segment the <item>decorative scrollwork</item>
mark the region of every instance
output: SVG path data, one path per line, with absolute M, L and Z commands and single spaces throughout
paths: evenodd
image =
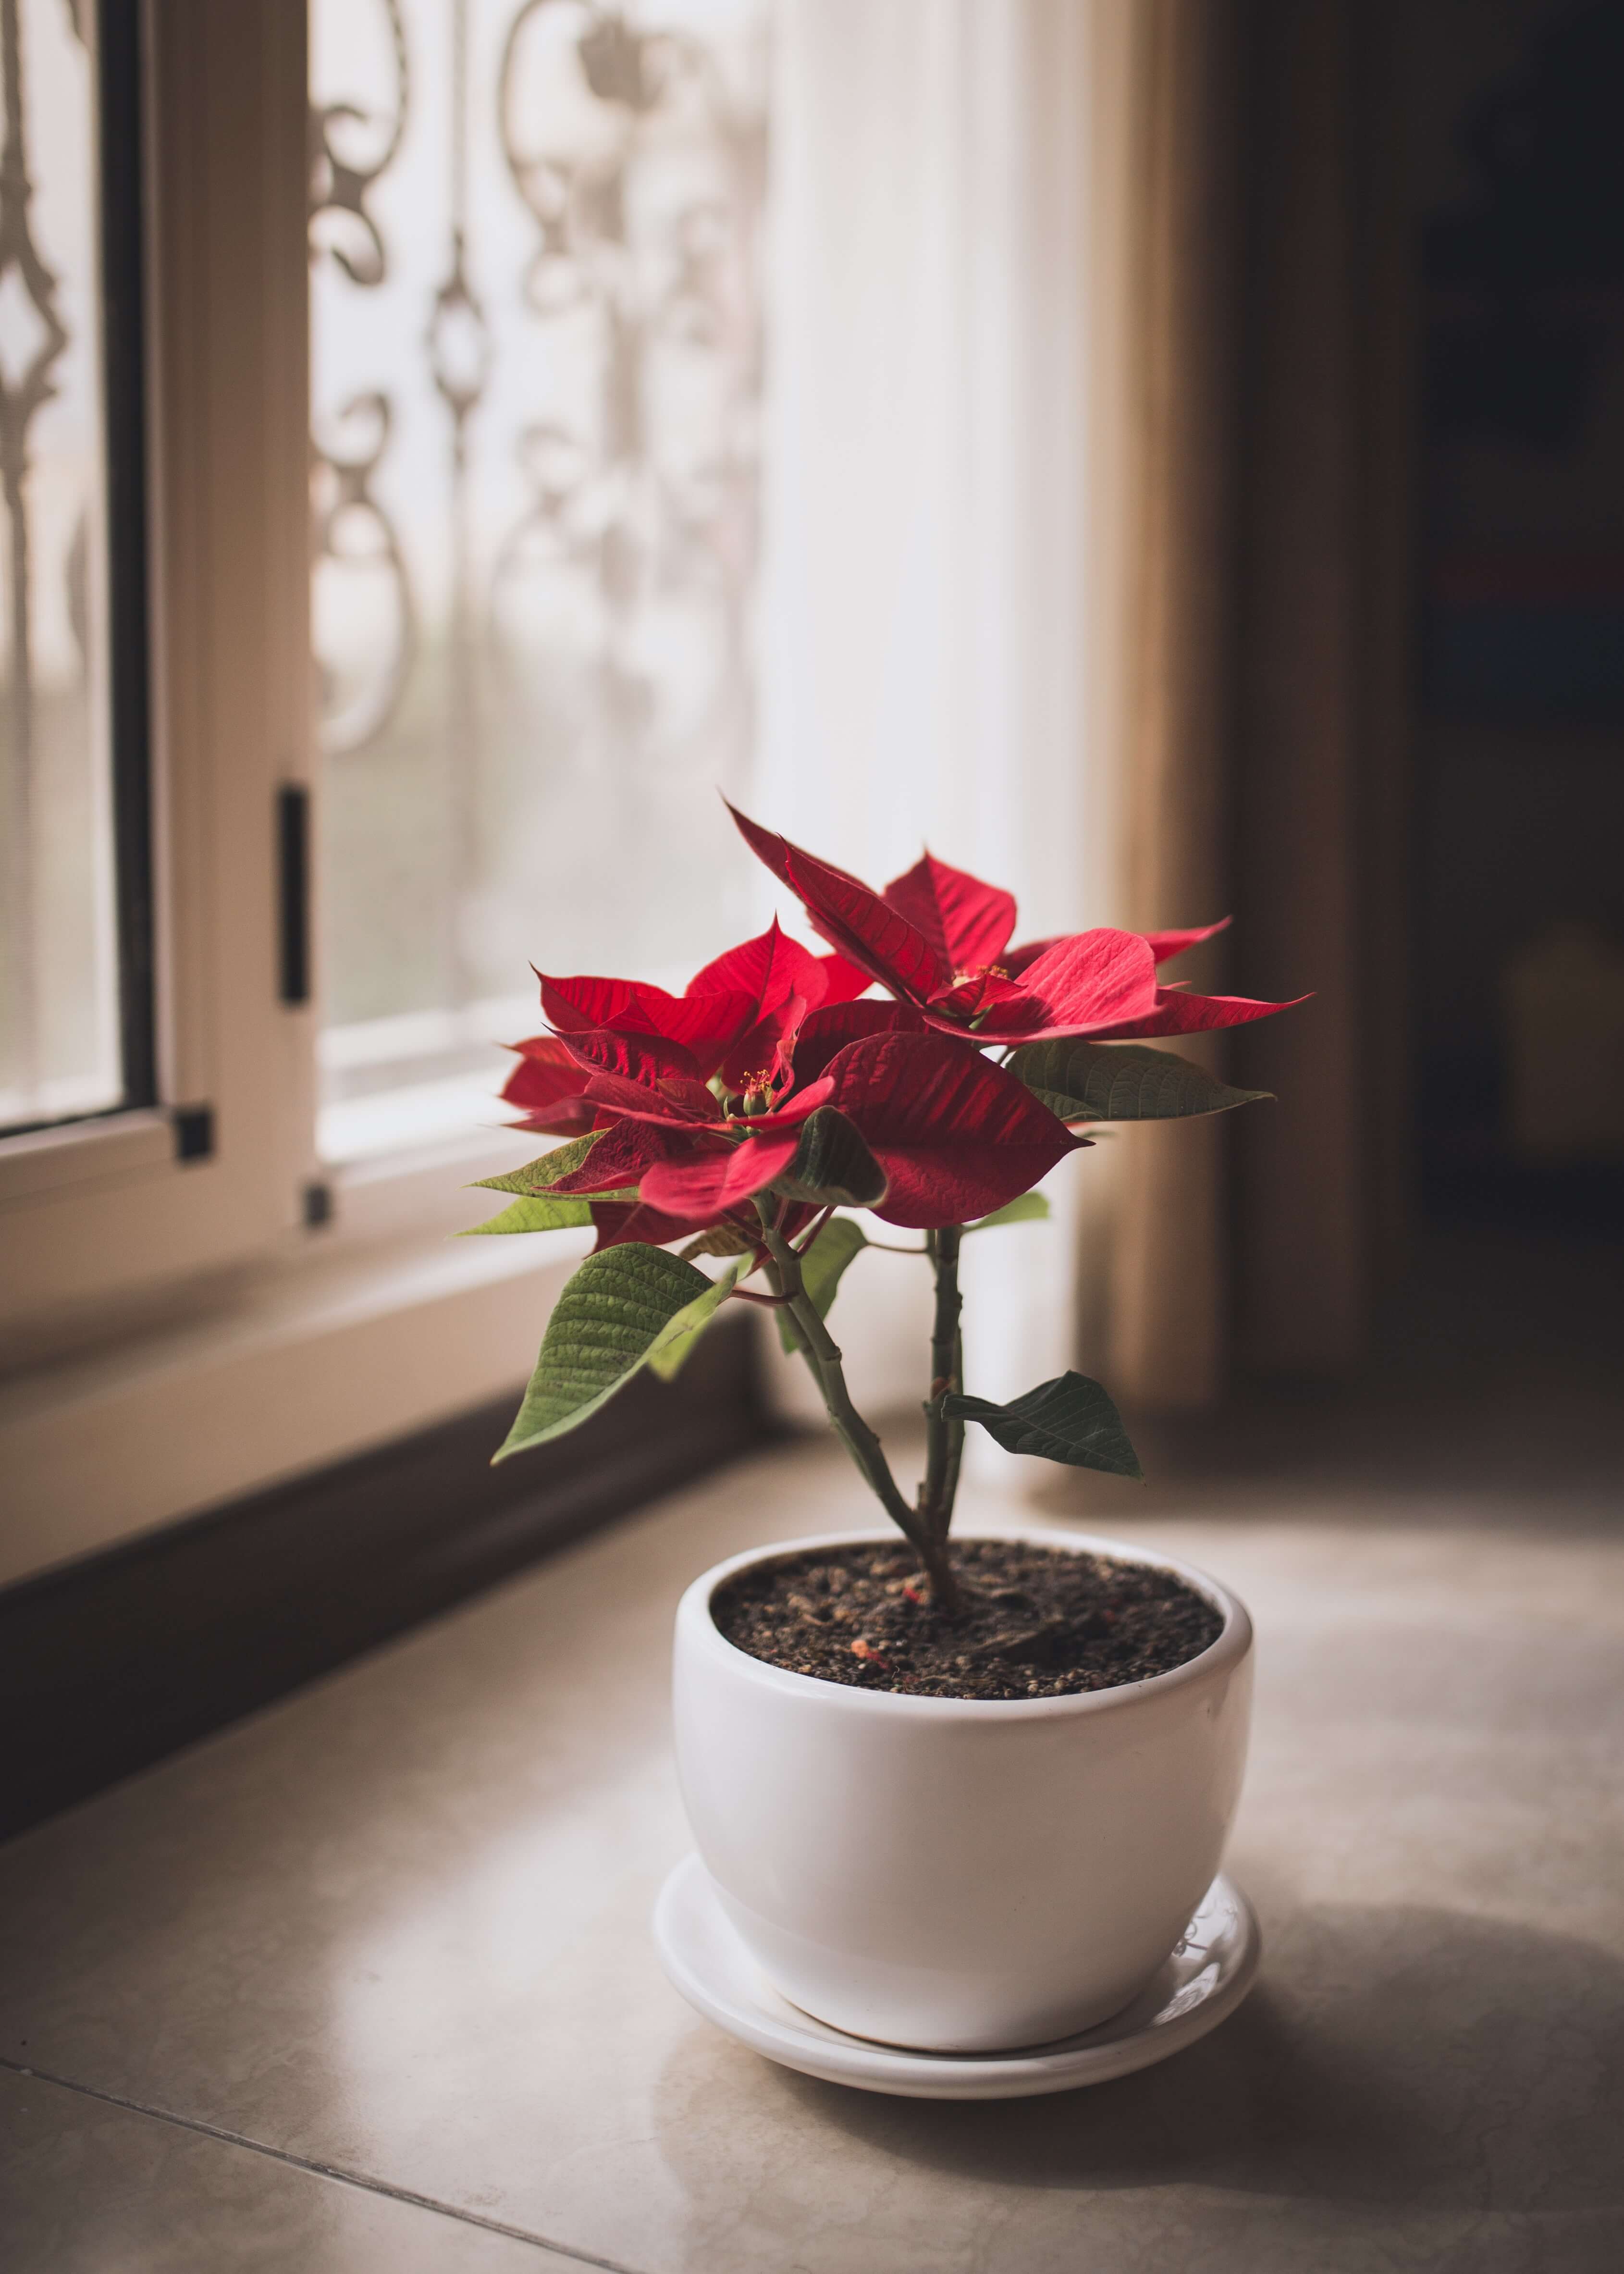
M 412 667 L 417 646 L 417 621 L 408 567 L 394 523 L 371 492 L 370 484 L 390 440 L 394 413 L 387 395 L 376 391 L 350 399 L 338 413 L 338 425 L 353 438 L 347 452 L 335 433 L 326 448 L 313 449 L 312 492 L 318 602 L 321 576 L 343 576 L 353 586 L 365 584 L 375 591 L 386 623 L 372 670 L 356 683 L 319 659 L 318 668 L 325 748 L 335 755 L 359 749 L 373 741 L 394 717 Z
M 333 425 L 360 437 L 348 450 L 312 437 L 313 580 L 320 619 L 321 589 L 341 581 L 353 594 L 374 593 L 388 624 L 385 637 L 368 643 L 368 668 L 357 680 L 317 653 L 322 744 L 334 756 L 362 749 L 384 732 L 395 716 L 410 677 L 417 644 L 417 615 L 405 555 L 395 525 L 370 486 L 391 439 L 394 409 L 385 392 L 374 390 L 355 395 L 341 406 Z M 352 284 L 369 291 L 382 287 L 390 274 L 387 248 L 365 200 L 400 152 L 410 116 L 410 71 L 401 0 L 380 0 L 393 71 L 393 96 L 380 109 L 348 99 L 310 107 L 309 230 L 312 260 L 327 252 Z M 347 125 L 373 126 L 383 121 L 383 140 L 365 163 L 336 147 Z
M 387 113 L 380 113 L 348 100 L 309 108 L 309 217 L 312 252 L 327 251 L 354 283 L 369 288 L 381 284 L 388 273 L 387 253 L 380 231 L 365 202 L 369 192 L 396 158 L 407 127 L 410 84 L 407 42 L 399 0 L 380 0 L 387 22 L 395 73 L 394 100 Z M 346 127 L 374 125 L 381 117 L 388 117 L 381 147 L 364 164 L 335 146 Z M 318 227 L 325 222 L 336 222 L 337 227 Z
M 592 579 L 603 615 L 600 677 L 608 712 L 629 735 L 620 763 L 658 762 L 651 739 L 660 717 L 639 624 L 650 604 L 702 610 L 710 626 L 692 637 L 711 653 L 709 699 L 686 703 L 680 742 L 703 748 L 748 703 L 746 621 L 755 553 L 756 470 L 749 440 L 758 374 L 756 315 L 749 289 L 764 167 L 764 120 L 733 106 L 710 51 L 691 34 L 633 25 L 619 10 L 586 0 L 524 0 L 510 24 L 498 78 L 498 124 L 507 169 L 538 232 L 521 282 L 525 304 L 545 332 L 596 322 L 600 377 L 595 418 L 532 420 L 515 437 L 514 456 L 530 496 L 493 564 L 496 589 L 530 569 Z M 662 414 L 658 359 L 682 355 L 715 404 L 713 448 L 673 442 Z M 536 79 L 543 39 L 553 83 L 574 62 L 583 99 L 561 127 L 555 105 L 539 105 L 548 131 L 524 132 L 526 58 Z M 645 174 L 682 134 L 712 162 L 677 195 L 642 196 Z
M 489 323 L 467 275 L 464 232 L 460 227 L 453 230 L 451 269 L 435 296 L 427 338 L 432 377 L 436 390 L 452 413 L 457 453 L 463 450 L 465 424 L 482 399 L 491 370 L 492 354 Z
M 317 54 L 346 58 L 312 126 L 324 261 L 314 287 L 318 401 L 345 403 L 316 429 L 314 536 L 326 747 L 335 754 L 372 746 L 385 764 L 345 770 L 356 804 L 401 788 L 390 838 L 422 883 L 421 920 L 398 1005 L 461 1009 L 501 990 L 527 953 L 535 876 L 554 874 L 553 899 L 578 889 L 556 852 L 575 812 L 606 797 L 624 806 L 635 859 L 663 857 L 680 790 L 695 774 L 735 782 L 748 757 L 752 699 L 748 632 L 755 572 L 760 297 L 756 267 L 765 163 L 764 0 L 316 0 Z M 374 42 L 372 93 L 357 93 L 349 59 L 357 29 Z M 378 5 L 399 51 L 392 107 Z M 372 975 L 356 994 L 372 1004 L 398 999 Z M 402 140 L 409 44 L 414 124 Z

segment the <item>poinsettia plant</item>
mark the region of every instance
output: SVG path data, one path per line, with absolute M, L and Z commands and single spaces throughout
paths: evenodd
M 644 1367 L 672 1377 L 724 1303 L 737 1300 L 773 1307 L 786 1348 L 805 1358 L 836 1430 L 884 1509 L 917 1552 L 936 1600 L 951 1610 L 957 1596 L 947 1547 L 967 1421 L 1011 1451 L 1134 1477 L 1141 1472 L 1114 1404 L 1101 1385 L 1070 1371 L 1002 1405 L 966 1391 L 959 1271 L 963 1236 L 1048 1213 L 1034 1187 L 1065 1155 L 1089 1143 L 1088 1125 L 1214 1113 L 1255 1098 L 1146 1040 L 1237 1025 L 1288 1006 L 1162 984 L 1160 966 L 1222 927 L 1142 935 L 1105 928 L 1011 946 L 1018 912 L 1011 894 L 927 855 L 880 892 L 733 811 L 745 840 L 800 903 L 831 953 L 816 955 L 777 926 L 706 964 L 679 997 L 655 986 L 600 976 L 539 977 L 546 1033 L 523 1042 L 503 1096 L 524 1111 L 520 1126 L 566 1141 L 523 1169 L 483 1182 L 511 1197 L 480 1233 L 520 1233 L 590 1224 L 597 1241 L 556 1303 L 528 1390 L 498 1460 L 578 1427 Z M 923 1237 L 903 1250 L 928 1259 L 935 1281 L 925 1473 L 911 1502 L 898 1485 L 878 1436 L 855 1406 L 828 1319 L 845 1271 L 872 1240 L 854 1210 Z

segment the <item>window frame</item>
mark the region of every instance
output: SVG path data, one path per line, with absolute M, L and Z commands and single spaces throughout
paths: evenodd
M 463 1186 L 528 1158 L 537 1139 L 499 1128 L 334 1171 L 316 1153 L 320 938 L 309 943 L 316 984 L 290 989 L 278 855 L 294 790 L 312 832 L 321 819 L 309 580 L 308 19 L 286 0 L 128 0 L 139 11 L 143 199 L 152 930 L 156 1039 L 154 1103 L 0 1139 L 0 1588 L 476 1408 L 523 1386 L 550 1311 L 589 1237 L 461 1241 L 451 1237 L 492 1211 Z
M 0 1139 L 0 1328 L 122 1298 L 260 1253 L 299 1220 L 301 1183 L 313 1174 L 313 1007 L 280 1000 L 276 853 L 277 791 L 311 779 L 305 465 L 304 32 L 302 11 L 260 0 L 222 10 L 205 0 L 143 0 L 138 25 L 140 61 L 146 493 L 142 550 L 148 642 L 145 674 L 125 653 L 115 680 L 124 786 L 120 895 L 126 1002 L 143 987 L 143 934 L 151 936 L 152 1046 L 145 1065 L 139 1016 L 125 1015 L 126 1081 L 152 1102 Z M 127 476 L 113 495 L 117 543 L 130 544 L 134 523 Z M 138 842 L 145 810 L 151 852 Z
M 317 987 L 289 1002 L 277 857 L 290 787 L 317 806 L 308 519 L 307 33 L 304 8 L 278 0 L 137 0 L 142 49 L 144 357 L 155 1102 L 0 1139 L 0 1586 L 470 1409 L 522 1384 L 577 1242 L 450 1240 L 486 1211 L 461 1186 L 524 1158 L 535 1140 L 472 1132 L 466 1141 L 335 1180 L 316 1157 Z

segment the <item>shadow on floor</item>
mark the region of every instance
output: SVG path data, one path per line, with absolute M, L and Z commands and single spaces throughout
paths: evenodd
M 763 2078 L 880 2158 L 936 2168 L 960 2181 L 1086 2193 L 1175 2186 L 1425 2212 L 1590 2214 L 1624 2212 L 1624 1966 L 1580 1940 L 1432 1909 L 1343 1908 L 1306 1909 L 1269 1942 L 1261 1984 L 1241 2011 L 1202 2044 L 1132 2078 L 1050 2097 L 990 2105 L 928 2103 L 876 2096 L 763 2068 Z M 662 2149 L 701 2202 L 735 2182 L 711 2130 L 688 2156 L 691 2038 L 668 2067 L 661 2098 L 676 2120 L 662 2129 Z

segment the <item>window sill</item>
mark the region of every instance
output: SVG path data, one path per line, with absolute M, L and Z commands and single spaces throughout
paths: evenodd
M 167 1167 L 174 1157 L 175 1138 L 170 1115 L 154 1109 L 116 1113 L 0 1137 L 0 1208 L 27 1204 L 69 1188 L 97 1186 Z
M 517 1385 L 527 1374 L 553 1301 L 572 1269 L 585 1236 L 455 1242 L 438 1229 L 426 1238 L 298 1250 L 217 1284 L 202 1306 L 97 1350 L 15 1373 L 0 1386 L 0 1468 L 7 1477 L 7 1516 L 0 1539 L 0 1585 L 451 1416 Z

